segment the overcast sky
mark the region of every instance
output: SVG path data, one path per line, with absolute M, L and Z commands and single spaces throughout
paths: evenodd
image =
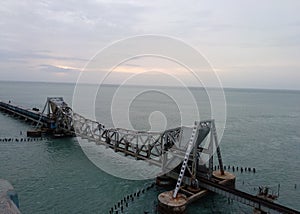
M 224 87 L 300 89 L 300 0 L 247 0 L 179 1 L 173 0 L 167 1 L 159 0 L 143 1 L 139 0 L 123 1 L 94 0 L 78 1 L 44 0 L 38 1 L 0 0 L 0 80 L 32 81 L 76 82 L 80 71 L 97 52 L 106 46 L 118 40 L 137 35 L 148 34 L 166 35 L 180 39 L 195 48 L 204 55 L 215 69 Z M 140 72 L 141 65 L 128 62 L 127 72 L 134 74 Z M 124 68 L 115 69 L 115 74 L 110 81 L 118 83 L 118 78 L 124 74 Z M 167 62 L 161 70 L 168 70 Z M 156 62 L 155 69 L 160 69 Z M 149 60 L 144 64 L 152 64 Z

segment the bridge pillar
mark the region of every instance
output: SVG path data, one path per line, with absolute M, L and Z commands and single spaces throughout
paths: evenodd
M 234 188 L 235 188 L 235 186 L 236 176 L 233 174 L 226 171 L 223 171 L 223 173 L 220 171 L 214 171 L 213 173 L 213 177 L 219 180 L 219 183 L 224 185 L 227 186 Z
M 159 195 L 158 198 L 158 211 L 163 214 L 182 214 L 186 213 L 187 199 L 187 198 L 184 194 L 178 193 L 176 198 L 173 198 L 173 192 L 175 191 L 167 191 L 169 192 L 164 192 Z

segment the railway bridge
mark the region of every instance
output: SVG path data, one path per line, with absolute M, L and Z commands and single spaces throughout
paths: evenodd
M 160 132 L 153 132 L 129 130 L 121 128 L 108 128 L 102 123 L 88 119 L 79 114 L 74 112 L 63 99 L 62 97 L 48 97 L 46 102 L 42 111 L 35 109 L 27 109 L 11 103 L 0 101 L 0 110 L 10 114 L 23 120 L 29 121 L 39 128 L 39 132 L 46 132 L 56 137 L 71 136 L 77 136 L 100 145 L 104 145 L 108 148 L 112 149 L 116 152 L 122 153 L 126 156 L 131 156 L 138 160 L 142 160 L 154 165 L 160 167 L 161 171 L 157 176 L 158 183 L 166 180 L 170 183 L 174 182 L 174 190 L 164 193 L 159 196 L 159 202 L 162 214 L 163 212 L 183 213 L 187 204 L 202 197 L 210 191 L 251 206 L 259 213 L 299 213 L 298 211 L 278 204 L 271 201 L 266 198 L 255 196 L 238 190 L 234 188 L 235 176 L 228 172 L 224 171 L 222 157 L 214 120 L 196 121 L 193 127 L 177 127 Z M 219 170 L 213 171 L 214 159 L 216 157 Z M 201 161 L 205 155 L 207 158 L 207 162 Z M 215 150 L 217 155 L 213 155 Z

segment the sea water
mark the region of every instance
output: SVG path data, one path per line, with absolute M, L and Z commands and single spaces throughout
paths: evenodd
M 221 148 L 224 165 L 256 168 L 256 173 L 244 172 L 235 172 L 237 177 L 236 188 L 256 195 L 259 186 L 269 186 L 275 194 L 280 183 L 280 196 L 276 202 L 295 209 L 300 210 L 300 185 L 299 181 L 300 173 L 300 91 L 272 90 L 244 89 L 225 89 L 227 111 L 225 131 L 221 139 Z M 142 189 L 152 183 L 155 179 L 143 180 L 128 180 L 115 177 L 96 167 L 83 152 L 76 138 L 63 138 L 61 139 L 47 139 L 25 142 L 0 142 L 0 178 L 9 180 L 19 194 L 20 210 L 25 213 L 108 213 L 111 208 L 126 195 Z M 29 108 L 37 107 L 42 110 L 48 96 L 62 96 L 67 103 L 71 105 L 74 89 L 74 84 L 52 83 L 0 82 L 0 99 Z M 165 115 L 168 128 L 190 120 L 192 125 L 195 116 L 193 111 L 183 119 L 180 116 L 180 109 L 190 109 L 188 105 L 177 108 L 175 101 L 156 90 L 149 93 L 145 93 L 135 98 L 128 112 L 133 128 L 140 130 L 149 130 L 149 114 L 156 110 Z M 215 194 L 211 194 L 206 197 L 190 205 L 187 213 L 250 213 L 253 209 Z M 96 120 L 113 127 L 114 123 L 111 113 L 113 96 L 116 92 L 116 86 L 102 86 L 101 90 L 96 99 Z M 154 187 L 137 198 L 124 209 L 124 213 L 155 213 L 158 193 L 166 190 L 158 187 Z M 24 138 L 27 130 L 32 129 L 31 125 L 0 112 L 0 138 Z M 191 88 L 190 90 L 194 96 L 198 105 L 201 119 L 208 119 L 212 114 L 208 104 L 209 98 L 203 89 Z M 79 112 L 88 117 L 90 112 L 86 110 L 84 102 Z M 182 88 L 171 88 L 177 94 L 183 93 Z M 132 91 L 136 89 L 132 86 L 124 90 Z

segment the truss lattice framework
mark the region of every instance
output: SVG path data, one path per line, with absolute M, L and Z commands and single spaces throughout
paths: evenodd
M 104 145 L 113 149 L 117 152 L 121 152 L 127 155 L 133 156 L 137 159 L 147 160 L 152 163 L 158 165 L 167 170 L 179 164 L 185 155 L 186 145 L 182 143 L 183 127 L 179 127 L 166 130 L 162 132 L 157 132 L 137 131 L 118 128 L 107 128 L 99 122 L 88 119 L 77 113 L 74 113 L 70 107 L 64 102 L 62 98 L 48 98 L 48 114 L 55 123 L 56 131 L 71 135 L 75 135 L 93 142 Z M 211 158 L 209 162 L 209 175 L 212 171 L 212 160 L 213 146 L 216 146 L 219 163 L 222 171 L 223 170 L 221 154 L 219 149 L 217 136 L 215 127 L 214 120 L 198 121 L 199 130 L 203 130 L 208 129 L 210 133 L 210 142 L 207 149 L 200 145 L 204 139 L 197 139 L 192 152 L 189 157 L 192 163 L 190 171 L 195 174 L 197 162 L 200 154 L 203 153 L 209 154 Z

